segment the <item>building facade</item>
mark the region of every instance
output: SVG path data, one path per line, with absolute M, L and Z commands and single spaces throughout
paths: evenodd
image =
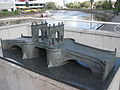
M 0 10 L 4 10 L 13 11 L 19 8 L 20 9 L 28 7 L 28 8 L 33 9 L 42 9 L 45 5 L 45 4 L 44 0 L 39 1 L 41 0 L 35 0 L 31 1 L 27 0 L 3 0 L 1 1 L 0 2 Z M 26 6 L 26 4 L 27 4 L 27 5 Z
M 44 8 L 45 4 L 45 2 L 40 1 L 42 2 L 34 1 L 30 1 L 22 2 L 16 1 L 15 4 L 16 8 L 23 9 L 21 8 L 26 8 L 27 7 L 31 9 L 40 9 Z M 27 4 L 29 5 L 26 5 Z
M 4 10 L 3 9 L 10 11 L 14 11 L 16 9 L 15 6 L 15 1 L 13 0 L 0 0 L 0 10 Z

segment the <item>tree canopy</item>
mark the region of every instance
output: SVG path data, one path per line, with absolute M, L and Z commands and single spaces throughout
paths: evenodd
M 107 0 L 103 1 L 102 0 L 100 1 L 94 2 L 94 0 L 88 0 L 90 1 L 80 2 L 76 3 L 78 2 L 70 3 L 69 2 L 66 6 L 69 8 L 91 8 L 91 3 L 92 3 L 94 8 L 99 9 L 112 9 L 112 4 L 111 0 Z M 120 5 L 120 4 L 119 3 L 119 5 Z M 119 0 L 119 1 L 120 1 L 120 0 Z
M 56 6 L 54 2 L 47 2 L 45 8 L 50 9 L 56 9 Z
M 115 6 L 119 12 L 120 10 L 120 0 L 118 0 L 115 2 Z

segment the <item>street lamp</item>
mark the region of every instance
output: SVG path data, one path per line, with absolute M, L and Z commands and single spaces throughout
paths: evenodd
M 92 13 L 93 4 L 94 0 L 90 0 L 91 6 L 91 21 L 93 20 Z M 90 29 L 92 29 L 92 22 L 90 24 Z

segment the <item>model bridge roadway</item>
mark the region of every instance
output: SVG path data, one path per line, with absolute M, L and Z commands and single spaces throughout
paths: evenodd
M 64 64 L 68 62 L 66 61 L 73 60 L 78 60 L 81 62 L 86 63 L 92 72 L 92 74 L 100 78 L 102 79 L 100 80 L 105 80 L 108 75 L 113 68 L 115 64 L 116 53 L 116 49 L 115 51 L 112 51 L 100 49 L 85 45 L 75 42 L 75 40 L 68 38 L 64 38 L 64 25 L 63 23 L 59 23 L 58 25 L 53 24 L 53 26 L 47 24 L 47 22 L 42 23 L 40 24 L 36 23 L 31 25 L 31 28 L 32 36 L 23 36 L 22 34 L 20 38 L 3 40 L 2 43 L 2 48 L 5 49 L 9 49 L 14 47 L 17 46 L 21 48 L 23 53 L 23 58 L 32 58 L 37 56 L 40 54 L 44 53 L 45 52 L 41 49 L 45 49 L 46 51 L 47 59 L 47 63 L 48 67 L 56 67 Z

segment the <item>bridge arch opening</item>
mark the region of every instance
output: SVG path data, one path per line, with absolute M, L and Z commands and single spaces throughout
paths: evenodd
M 35 47 L 36 51 L 37 49 L 37 53 L 38 55 L 36 56 L 41 56 L 46 57 L 47 56 L 46 53 L 46 49 L 38 47 Z
M 14 45 L 10 47 L 10 49 L 15 55 L 15 57 L 22 59 L 23 57 L 23 53 L 22 48 L 17 45 Z
M 40 63 L 42 63 L 46 65 L 47 68 L 47 53 L 46 49 L 39 47 L 35 47 L 37 53 L 36 58 L 38 58 Z
M 92 71 L 88 64 L 85 63 L 79 60 L 74 59 L 70 59 L 62 63 L 64 64 L 68 63 L 73 64 L 71 63 L 75 64 L 78 68 L 84 68 L 84 69 L 92 74 Z

